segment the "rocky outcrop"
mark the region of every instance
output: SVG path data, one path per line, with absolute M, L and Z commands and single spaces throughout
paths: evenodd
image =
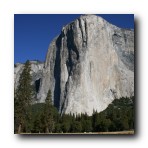
M 90 115 L 92 114 L 93 110 L 97 110 L 99 112 L 103 110 L 116 98 L 125 97 L 129 97 L 134 95 L 134 30 L 121 29 L 109 23 L 100 17 L 93 15 L 84 15 L 64 27 L 63 28 L 60 35 L 53 40 L 49 47 L 45 63 L 45 67 L 43 70 L 43 75 L 41 81 L 41 83 L 37 97 L 40 102 L 44 102 L 46 98 L 48 90 L 51 89 L 54 104 L 58 109 L 60 113 L 86 113 Z
M 37 94 L 39 90 L 40 85 L 40 81 L 42 77 L 44 63 L 37 61 L 30 61 L 31 65 L 31 69 L 30 73 L 32 77 L 32 81 L 31 83 L 34 87 L 35 93 Z M 24 68 L 24 64 L 20 63 L 16 63 L 14 66 L 14 84 L 15 90 L 16 90 L 19 84 L 19 81 L 20 75 L 22 72 Z

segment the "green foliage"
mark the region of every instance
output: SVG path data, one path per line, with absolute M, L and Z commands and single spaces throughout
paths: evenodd
M 44 117 L 45 126 L 46 130 L 47 133 L 52 132 L 53 132 L 54 128 L 54 120 L 53 107 L 51 97 L 51 92 L 49 89 L 47 96 L 47 97 L 45 101 Z
M 64 114 L 61 118 L 60 120 L 61 126 L 61 128 L 62 132 L 66 133 L 71 131 L 71 126 L 73 121 L 73 117 L 69 115 Z
M 74 121 L 71 127 L 71 132 L 74 133 L 80 133 L 82 131 L 82 127 L 81 122 L 77 121 Z
M 30 68 L 29 63 L 26 62 L 26 64 L 23 72 L 20 78 L 20 84 L 18 88 L 15 93 L 14 103 L 15 105 L 15 112 L 14 116 L 15 120 L 15 131 L 18 132 L 21 128 L 21 132 L 42 133 L 64 133 L 99 132 L 118 131 L 129 130 L 133 130 L 134 128 L 134 97 L 130 98 L 126 98 L 116 99 L 103 111 L 99 113 L 98 113 L 94 109 L 92 116 L 88 116 L 85 112 L 85 114 L 76 114 L 78 115 L 66 114 L 60 115 L 57 110 L 52 104 L 52 99 L 51 92 L 49 89 L 45 103 L 41 103 L 33 104 L 31 106 L 31 99 L 33 99 L 32 89 L 30 83 L 31 78 L 29 74 Z
M 95 130 L 93 131 L 118 131 L 129 130 L 134 129 L 134 97 L 130 98 L 126 98 L 116 99 L 108 106 L 108 108 L 100 113 L 96 113 L 92 115 L 94 116 L 95 119 L 93 120 L 97 122 L 94 123 Z
M 33 104 L 30 109 L 32 113 L 32 128 L 31 132 L 34 133 L 43 133 L 45 130 L 44 124 L 45 125 L 43 118 L 44 117 L 44 113 L 45 103 L 39 103 L 37 104 Z
M 14 115 L 15 129 L 15 133 L 26 132 L 30 132 L 31 128 L 31 122 L 30 124 L 31 118 L 31 112 L 29 112 L 29 109 L 28 109 L 31 104 L 31 102 L 33 98 L 33 90 L 31 84 L 31 78 L 30 71 L 31 69 L 29 61 L 28 60 L 25 64 L 22 74 L 20 75 L 19 84 L 19 85 L 16 91 L 15 90 L 14 103 L 14 108 L 15 106 Z

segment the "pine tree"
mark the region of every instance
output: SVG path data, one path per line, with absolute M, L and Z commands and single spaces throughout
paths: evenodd
M 17 126 L 15 133 L 28 132 L 32 131 L 31 130 L 31 112 L 30 108 L 31 102 L 33 98 L 33 90 L 31 84 L 31 76 L 30 74 L 31 66 L 29 61 L 26 61 L 25 65 L 19 80 L 19 85 L 16 91 L 15 92 L 15 98 L 14 102 L 15 112 L 14 111 L 15 126 Z
M 49 89 L 45 102 L 45 114 L 44 118 L 45 124 L 45 131 L 46 133 L 53 132 L 54 128 L 54 116 L 53 112 L 54 108 L 52 104 L 51 96 L 51 92 Z
M 82 127 L 81 122 L 77 121 L 74 121 L 71 128 L 73 129 L 71 129 L 72 133 L 80 133 L 82 131 Z

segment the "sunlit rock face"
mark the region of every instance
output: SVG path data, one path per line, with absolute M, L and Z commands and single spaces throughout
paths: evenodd
M 33 85 L 38 99 L 34 102 L 45 102 L 48 90 L 50 89 L 52 94 L 53 103 L 58 109 L 60 113 L 73 113 L 77 114 L 82 113 L 86 113 L 89 115 L 93 114 L 93 110 L 97 110 L 99 112 L 103 110 L 116 98 L 125 97 L 129 97 L 134 95 L 134 30 L 121 29 L 109 23 L 100 17 L 93 15 L 84 15 L 62 28 L 61 34 L 54 39 L 50 45 L 47 53 L 45 63 L 43 63 L 36 61 L 30 61 L 31 65 L 31 72 L 32 80 L 31 84 Z M 14 85 L 15 89 L 18 87 L 20 75 L 22 72 L 25 64 L 17 63 L 14 69 Z
M 53 103 L 58 109 L 60 113 L 86 113 L 90 116 L 93 112 L 93 110 L 97 110 L 99 112 L 103 110 L 116 98 L 125 97 L 129 97 L 134 95 L 134 30 L 121 29 L 109 23 L 100 17 L 93 15 L 84 15 L 62 28 L 61 34 L 53 40 L 49 47 L 46 58 L 40 85 L 39 92 L 37 96 L 39 102 L 45 102 L 48 90 L 50 89 L 52 93 Z

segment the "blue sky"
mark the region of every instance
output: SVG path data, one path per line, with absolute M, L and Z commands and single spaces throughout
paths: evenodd
M 14 17 L 14 63 L 20 62 L 23 63 L 27 60 L 37 60 L 44 61 L 47 53 L 48 47 L 53 38 L 60 34 L 61 30 L 62 27 L 74 20 L 80 16 L 80 14 L 15 14 Z M 105 19 L 109 22 L 119 27 L 124 28 L 128 28 L 133 29 L 134 27 L 134 15 L 130 14 L 131 15 L 125 14 L 100 14 L 99 16 L 103 17 Z

